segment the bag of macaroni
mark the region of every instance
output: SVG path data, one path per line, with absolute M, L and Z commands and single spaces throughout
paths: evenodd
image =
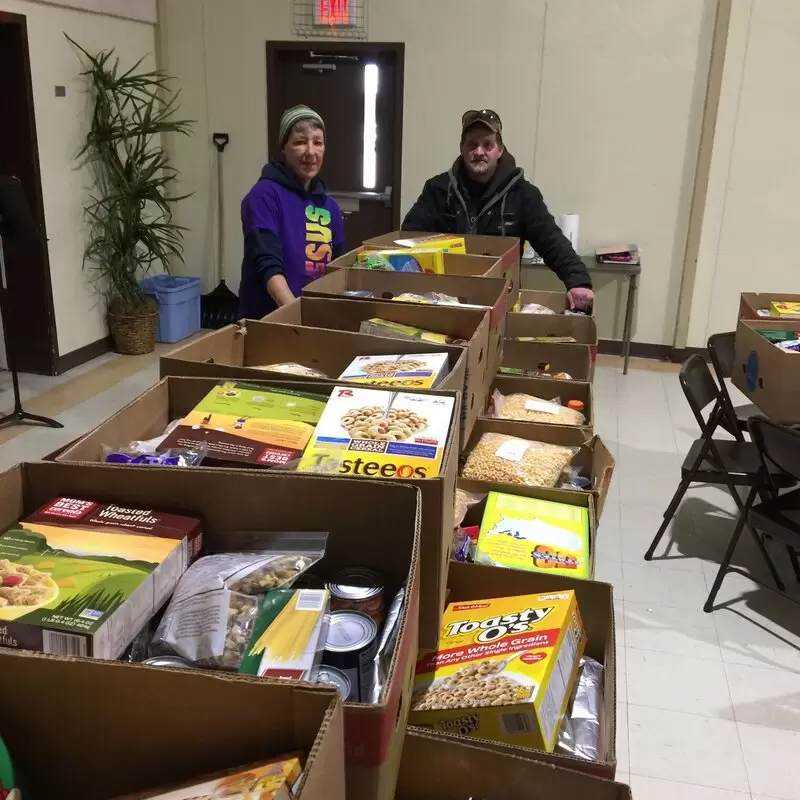
M 574 591 L 563 591 L 547 594 L 507 597 L 450 604 L 444 612 L 438 651 L 421 652 L 417 665 L 409 724 L 458 735 L 484 739 L 553 752 L 578 672 L 586 638 Z
M 428 393 L 397 392 L 353 386 L 335 386 L 311 440 L 308 444 L 298 467 L 298 471 L 336 474 L 351 477 L 414 479 L 436 478 L 439 474 L 452 420 L 454 403 L 453 397 Z

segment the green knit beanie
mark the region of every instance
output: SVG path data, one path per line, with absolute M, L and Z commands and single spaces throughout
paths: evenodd
M 325 129 L 324 122 L 319 114 L 307 106 L 303 105 L 297 105 L 287 110 L 282 114 L 279 127 L 279 147 L 283 148 L 294 125 L 302 121 L 307 120 L 313 122 L 324 131 Z

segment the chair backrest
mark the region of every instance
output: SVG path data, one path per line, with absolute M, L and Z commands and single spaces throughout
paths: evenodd
M 720 384 L 724 385 L 724 379 L 733 377 L 735 357 L 735 332 L 713 334 L 708 340 L 707 345 L 714 371 Z
M 753 417 L 748 422 L 748 427 L 753 441 L 756 446 L 766 469 L 771 463 L 795 480 L 800 482 L 800 431 L 775 422 L 764 417 Z
M 720 391 L 704 359 L 696 354 L 689 357 L 682 365 L 679 375 L 679 380 L 688 402 L 702 432 L 704 438 L 712 436 L 713 430 L 719 422 L 719 416 L 723 413 L 720 401 Z M 707 419 L 703 416 L 703 410 L 713 402 L 714 408 Z

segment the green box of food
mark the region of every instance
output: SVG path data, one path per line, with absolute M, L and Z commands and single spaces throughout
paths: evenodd
M 71 498 L 57 498 L 0 536 L 0 646 L 41 651 L 52 654 L 113 659 L 118 657 L 171 594 L 200 544 L 198 519 Z

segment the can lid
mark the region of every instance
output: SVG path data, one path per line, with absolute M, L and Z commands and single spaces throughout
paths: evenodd
M 323 665 L 319 667 L 317 678 L 318 682 L 328 685 L 335 686 L 345 698 L 350 694 L 351 688 L 351 684 L 349 678 L 342 672 L 334 667 Z
M 327 586 L 332 595 L 343 599 L 358 600 L 365 600 L 380 594 L 383 590 L 383 582 L 381 576 L 371 570 L 364 568 L 353 568 L 339 572 Z
M 338 611 L 331 614 L 325 649 L 332 652 L 347 652 L 359 649 L 369 644 L 377 635 L 377 625 L 370 617 L 360 612 L 346 611 Z
M 189 669 L 193 668 L 192 664 L 186 660 L 177 656 L 157 656 L 146 659 L 141 663 L 151 666 L 163 667 L 184 668 Z
M 570 408 L 577 411 L 583 411 L 585 406 L 583 401 L 577 400 L 570 400 L 567 405 Z

